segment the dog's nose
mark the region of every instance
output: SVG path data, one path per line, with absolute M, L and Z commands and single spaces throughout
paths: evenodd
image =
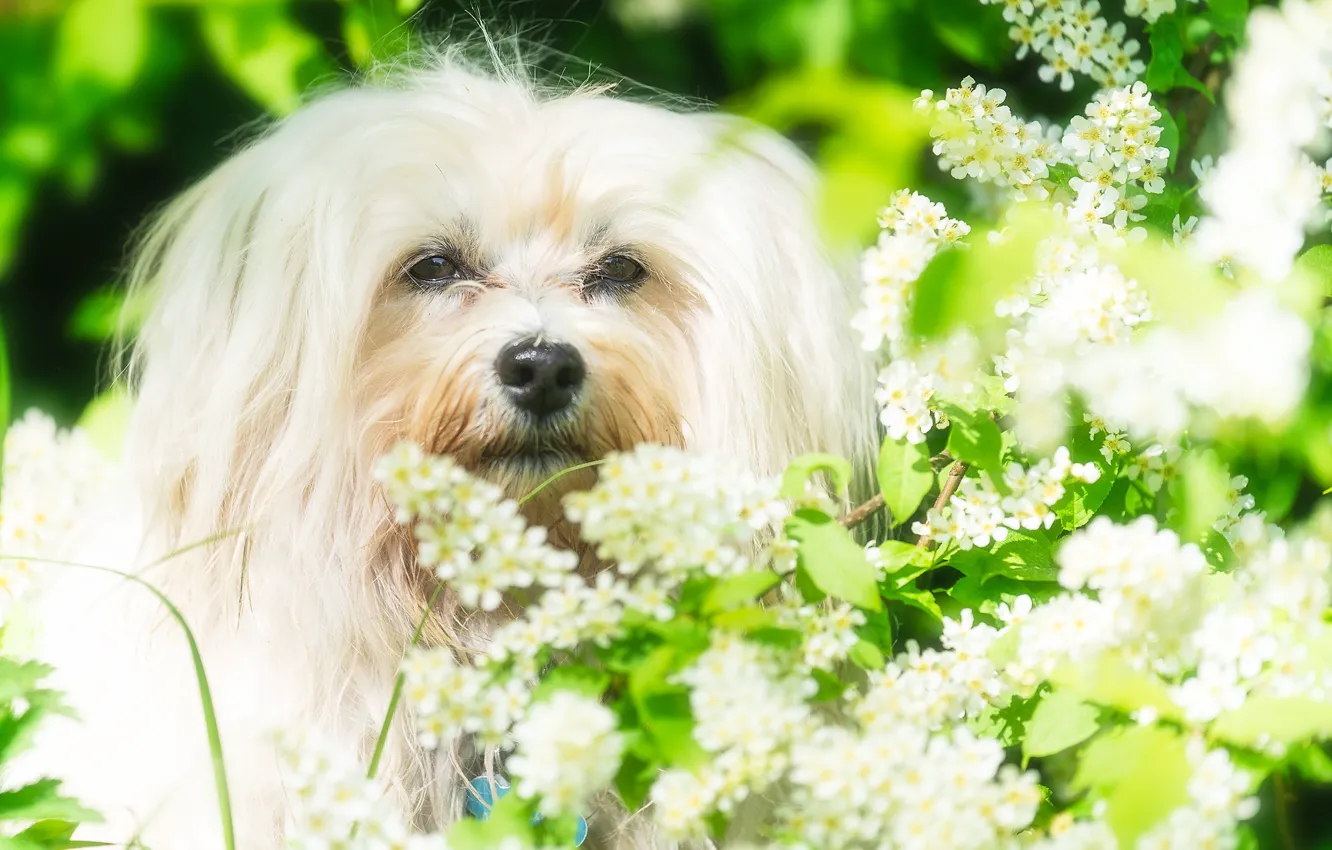
M 509 396 L 516 406 L 538 416 L 553 414 L 569 406 L 586 376 L 584 363 L 578 351 L 570 345 L 529 338 L 509 344 L 501 351 L 496 364 L 497 373 Z

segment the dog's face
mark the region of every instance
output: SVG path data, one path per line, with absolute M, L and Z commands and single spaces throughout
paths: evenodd
M 719 114 L 679 112 L 590 92 L 550 95 L 528 85 L 446 63 L 385 85 L 353 89 L 317 100 L 222 165 L 168 210 L 142 248 L 135 279 L 160 291 L 134 350 L 139 397 L 130 448 L 157 499 L 187 539 L 245 523 L 274 522 L 274 546 L 355 548 L 367 528 L 384 519 L 365 508 L 373 459 L 403 436 L 448 454 L 519 496 L 561 468 L 649 441 L 726 453 L 769 475 L 802 451 L 826 451 L 854 457 L 873 450 L 872 376 L 847 327 L 851 296 L 825 255 L 812 218 L 812 169 L 790 144 L 771 132 Z
M 416 159 L 421 167 L 368 181 L 372 198 L 362 242 L 377 258 L 368 266 L 381 277 L 372 306 L 358 376 L 360 400 L 389 429 L 458 460 L 518 493 L 564 468 L 645 442 L 680 445 L 697 412 L 700 393 L 694 331 L 708 295 L 702 280 L 709 260 L 689 201 L 690 181 L 706 177 L 710 156 L 724 155 L 719 140 L 691 130 L 690 118 L 604 98 L 575 98 L 535 105 L 497 97 L 488 109 L 437 121 L 428 116 L 386 141 L 385 161 L 397 165 Z

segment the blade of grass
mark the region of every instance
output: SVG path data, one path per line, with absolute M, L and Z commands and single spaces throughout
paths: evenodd
M 524 504 L 534 497 L 552 483 L 562 477 L 573 472 L 605 463 L 605 459 L 599 459 L 579 464 L 563 469 L 549 477 L 534 489 L 517 501 L 519 505 Z
M 382 726 L 374 748 L 367 772 L 367 780 L 375 778 L 392 725 L 405 683 L 405 674 L 400 670 L 396 677 L 394 687 Z M 442 582 L 436 586 L 429 599 L 424 612 L 413 634 L 408 651 L 416 646 L 425 627 L 433 611 L 434 604 L 444 587 Z
M 0 560 L 15 560 L 22 559 L 62 566 L 80 568 L 117 576 L 137 584 L 151 592 L 163 605 L 185 634 L 190 652 L 203 711 L 219 807 L 225 850 L 235 850 L 236 846 L 231 800 L 215 709 L 201 654 L 194 635 L 182 613 L 160 589 L 137 575 L 107 567 L 45 558 L 6 555 L 0 554 Z M 154 566 L 213 540 L 188 546 L 154 562 Z

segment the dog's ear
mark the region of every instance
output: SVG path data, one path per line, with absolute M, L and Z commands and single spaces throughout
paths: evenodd
M 714 255 L 723 267 L 709 270 L 730 279 L 712 281 L 700 336 L 721 342 L 704 345 L 700 381 L 714 395 L 715 409 L 729 410 L 736 418 L 722 427 L 759 468 L 776 472 L 797 454 L 816 451 L 833 453 L 850 459 L 860 473 L 852 498 L 860 498 L 872 480 L 873 459 L 877 453 L 877 426 L 873 404 L 873 369 L 849 325 L 859 293 L 854 258 L 835 256 L 826 246 L 814 217 L 819 178 L 812 164 L 789 140 L 770 130 L 736 118 L 713 115 L 699 117 L 714 129 L 719 167 L 706 170 L 704 208 L 711 209 L 712 220 L 703 225 L 721 244 Z M 737 354 L 724 365 L 709 357 L 728 350 Z M 728 405 L 719 397 L 727 394 L 737 401 Z
M 328 441 L 346 438 L 330 413 L 345 396 L 356 346 L 373 289 L 348 283 L 378 276 L 358 268 L 345 205 L 328 186 L 336 184 L 314 159 L 324 147 L 317 113 L 276 128 L 239 151 L 163 210 L 145 232 L 132 266 L 130 299 L 150 306 L 123 365 L 136 403 L 126 449 L 131 469 L 143 471 L 148 507 L 159 522 L 168 514 L 177 533 L 194 540 L 248 523 L 279 492 L 299 491 L 311 468 L 339 456 Z

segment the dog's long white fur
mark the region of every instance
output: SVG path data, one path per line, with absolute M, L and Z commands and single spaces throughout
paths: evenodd
M 616 99 L 604 91 L 541 85 L 517 62 L 472 64 L 456 52 L 433 56 L 384 79 L 324 95 L 244 147 L 165 210 L 143 241 L 133 279 L 154 301 L 129 363 L 135 400 L 121 483 L 69 552 L 70 558 L 133 571 L 182 546 L 234 529 L 240 532 L 142 571 L 183 610 L 198 638 L 214 691 L 234 803 L 239 848 L 278 849 L 289 808 L 268 736 L 274 728 L 312 729 L 365 758 L 383 720 L 397 665 L 421 611 L 418 575 L 368 475 L 374 456 L 395 436 L 430 441 L 460 418 L 454 447 L 465 452 L 507 428 L 489 369 L 499 346 L 524 333 L 552 334 L 585 350 L 592 389 L 585 426 L 599 452 L 654 437 L 743 459 L 761 473 L 776 473 L 792 456 L 817 449 L 864 460 L 875 445 L 869 369 L 847 327 L 853 292 L 820 243 L 812 216 L 814 170 L 788 141 L 738 119 Z M 153 850 L 220 850 L 222 837 L 198 696 L 181 634 L 142 588 L 68 569 L 43 598 L 39 651 L 82 718 L 50 728 L 22 769 L 65 777 L 69 788 L 111 819 L 87 837 L 123 842 L 138 833 Z M 381 773 L 424 827 L 437 827 L 460 814 L 456 759 L 418 752 L 399 717 Z M 479 294 L 423 293 L 403 284 L 402 259 L 434 239 L 466 239 L 487 269 Z M 642 292 L 623 299 L 581 299 L 568 281 L 601 244 L 639 248 L 653 273 Z M 592 818 L 594 846 L 656 846 L 647 827 L 625 826 L 609 806 Z M 460 619 L 441 633 L 464 643 L 478 639 L 484 623 Z M 495 470 L 515 495 L 531 481 Z M 665 409 L 671 421 L 639 422 Z

